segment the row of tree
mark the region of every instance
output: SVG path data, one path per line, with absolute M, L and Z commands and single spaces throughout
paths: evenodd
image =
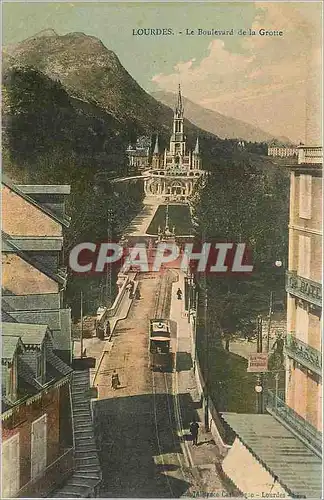
M 200 287 L 208 289 L 208 328 L 219 341 L 222 337 L 229 338 L 233 336 L 252 335 L 255 330 L 255 321 L 258 314 L 268 312 L 270 291 L 277 298 L 284 299 L 284 264 L 287 258 L 288 232 L 287 226 L 288 218 L 289 177 L 285 171 L 277 167 L 263 166 L 261 157 L 259 165 L 251 164 L 247 155 L 234 159 L 218 158 L 211 166 L 211 172 L 193 205 L 197 236 L 200 240 L 230 242 L 244 242 L 252 252 L 253 272 L 248 275 L 229 274 L 200 276 Z M 279 268 L 275 266 L 275 261 L 281 261 L 283 265 Z

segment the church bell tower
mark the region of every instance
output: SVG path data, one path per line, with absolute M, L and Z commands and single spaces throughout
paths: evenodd
M 177 100 L 176 106 L 174 111 L 173 126 L 173 132 L 170 141 L 170 153 L 177 158 L 185 156 L 186 152 L 185 136 L 183 130 L 183 121 L 184 109 L 182 99 L 180 83 L 179 85 Z

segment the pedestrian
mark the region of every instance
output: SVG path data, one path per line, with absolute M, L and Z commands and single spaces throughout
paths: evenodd
M 280 360 L 280 363 L 283 364 L 284 358 L 284 352 L 283 354 L 284 346 L 284 339 L 282 336 L 282 334 L 278 334 L 275 343 L 274 343 L 272 348 L 273 350 Z
M 192 423 L 190 425 L 190 431 L 192 438 L 193 445 L 197 445 L 198 444 L 197 439 L 198 441 L 198 433 L 199 425 L 196 421 L 195 418 Z
M 135 298 L 136 300 L 140 300 L 141 299 L 141 295 L 138 287 L 138 285 L 135 291 Z
M 103 326 L 100 324 L 98 324 L 97 329 L 97 336 L 100 340 L 104 340 L 105 331 L 104 330 Z
M 109 337 L 111 333 L 111 329 L 109 320 L 108 319 L 105 325 L 105 336 Z
M 182 298 L 182 292 L 180 288 L 178 288 L 177 292 L 176 292 L 178 300 L 181 300 Z
M 117 370 L 114 370 L 112 376 L 111 382 L 111 386 L 115 391 L 120 385 L 119 377 L 116 371 Z
M 129 284 L 129 298 L 131 299 L 133 298 L 133 294 L 135 285 L 134 281 L 131 281 Z

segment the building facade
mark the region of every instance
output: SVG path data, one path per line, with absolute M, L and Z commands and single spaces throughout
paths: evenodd
M 268 149 L 268 156 L 279 157 L 283 158 L 290 157 L 297 157 L 298 155 L 298 148 L 296 147 L 287 147 L 273 146 L 269 146 Z
M 48 324 L 53 334 L 54 348 L 58 354 L 68 365 L 71 361 L 71 317 L 70 310 L 64 306 L 64 293 L 67 276 L 67 271 L 63 264 L 63 228 L 68 227 L 70 221 L 65 212 L 65 200 L 70 191 L 70 186 L 35 185 L 23 186 L 14 185 L 9 179 L 3 178 L 2 199 L 3 212 L 2 225 L 2 267 L 3 271 L 2 286 L 2 309 L 5 314 L 5 320 L 26 323 Z
M 128 160 L 129 167 L 134 168 L 140 172 L 144 171 L 148 169 L 150 165 L 150 156 L 151 142 L 150 138 L 146 136 L 143 136 L 138 138 L 135 145 L 130 144 L 127 149 L 126 152 Z
M 73 469 L 73 442 L 71 432 L 71 408 L 69 403 L 69 387 L 72 368 L 65 364 L 54 352 L 52 333 L 46 325 L 13 323 L 5 322 L 2 326 L 2 477 L 1 485 L 3 498 L 39 496 L 49 493 L 58 480 L 62 480 Z
M 157 135 L 154 149 L 149 164 L 151 168 L 145 173 L 144 188 L 146 196 L 153 196 L 161 199 L 161 201 L 188 202 L 189 197 L 192 195 L 194 187 L 197 182 L 205 173 L 202 169 L 202 165 L 199 142 L 199 138 L 197 138 L 195 147 L 193 151 L 188 149 L 186 138 L 184 131 L 184 110 L 181 92 L 180 85 L 173 119 L 172 130 L 172 134 L 170 138 L 169 145 L 164 151 L 160 151 L 159 142 L 159 138 Z
M 322 345 L 321 324 L 322 302 L 322 195 L 322 148 L 302 146 L 299 150 L 298 164 L 290 166 L 291 174 L 289 236 L 289 257 L 286 289 L 288 296 L 286 354 L 287 371 L 286 390 L 286 403 L 299 417 L 305 421 L 305 428 L 319 438 L 322 430 Z
M 33 185 L 19 186 L 4 177 L 2 184 L 2 265 L 3 273 L 2 288 L 2 463 L 2 497 L 21 497 L 46 496 L 72 472 L 74 456 L 72 433 L 71 402 L 71 322 L 70 310 L 64 306 L 64 293 L 67 273 L 63 266 L 63 227 L 68 227 L 69 219 L 65 213 L 65 200 L 70 191 L 70 186 Z

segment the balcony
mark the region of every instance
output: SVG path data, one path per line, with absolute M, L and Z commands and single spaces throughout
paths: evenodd
M 286 274 L 286 291 L 291 294 L 295 296 L 305 300 L 317 306 L 322 307 L 322 288 L 320 283 L 300 276 L 294 271 L 288 271 Z
M 323 156 L 322 147 L 320 146 L 299 146 L 298 149 L 298 164 L 321 164 L 323 160 Z
M 321 376 L 322 372 L 322 359 L 321 352 L 295 337 L 293 334 L 287 334 L 286 340 L 285 351 L 288 356 L 294 359 L 301 364 L 313 372 Z
M 312 425 L 286 404 L 284 400 L 279 397 L 272 391 L 268 389 L 267 397 L 266 410 L 275 417 L 294 434 L 308 446 L 318 455 L 322 456 L 322 434 Z

